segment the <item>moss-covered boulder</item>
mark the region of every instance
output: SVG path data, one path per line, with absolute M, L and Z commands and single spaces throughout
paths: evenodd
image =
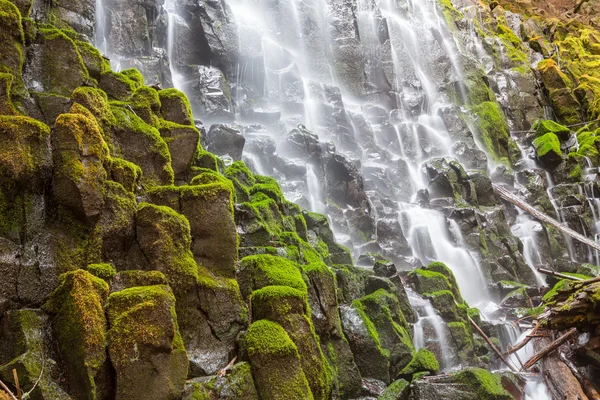
M 164 273 L 172 287 L 179 291 L 185 291 L 195 287 L 197 276 L 197 266 L 190 251 L 191 241 L 189 221 L 182 215 L 168 207 L 155 205 L 147 203 L 141 203 L 138 208 L 136 218 L 136 241 L 149 265 L 149 269 Z
M 432 400 L 439 399 L 453 399 L 476 400 L 480 399 L 501 400 L 514 400 L 513 396 L 503 388 L 500 376 L 483 369 L 477 368 L 467 368 L 456 373 L 444 376 L 415 381 L 411 386 L 411 392 L 409 399 L 413 400 L 420 399 Z
M 111 260 L 119 269 L 126 268 L 129 262 L 128 257 L 128 253 L 130 249 L 135 242 L 136 236 L 136 232 L 135 228 L 137 204 L 134 194 L 128 191 L 120 184 L 114 181 L 107 180 L 104 185 L 104 198 L 102 208 L 95 232 L 101 239 L 101 254 L 103 260 Z
M 535 137 L 540 137 L 548 133 L 554 133 L 562 141 L 568 140 L 571 134 L 571 130 L 567 127 L 556 122 L 551 120 L 539 120 L 534 123 L 532 128 L 535 132 Z
M 349 342 L 357 364 L 363 377 L 375 378 L 388 383 L 392 381 L 391 377 L 393 377 L 410 363 L 413 357 L 414 349 L 408 325 L 402 313 L 396 297 L 382 289 L 353 302 L 351 307 L 342 309 L 342 321 L 344 332 Z
M 383 393 L 376 400 L 401 400 L 407 397 L 410 392 L 409 382 L 403 379 L 400 379 L 395 381 L 387 387 Z
M 237 278 L 240 285 L 241 292 L 244 298 L 248 298 L 253 291 L 266 286 L 285 286 L 296 289 L 304 293 L 307 293 L 307 287 L 302 277 L 300 267 L 294 262 L 281 257 L 267 254 L 249 256 L 244 258 L 239 262 Z
M 14 91 L 10 93 L 11 96 L 16 93 L 23 93 L 24 87 L 22 79 L 22 70 L 24 62 L 24 46 L 25 38 L 19 9 L 10 0 L 0 0 L 0 72 L 10 74 L 16 79 L 12 82 Z
M 135 193 L 139 185 L 142 173 L 141 168 L 135 164 L 119 158 L 112 157 L 105 160 L 105 169 L 107 172 L 107 178 L 122 185 L 124 189 L 130 192 Z
M 233 195 L 231 186 L 222 182 L 194 186 L 184 186 L 180 188 L 181 196 L 180 201 L 182 214 L 186 216 L 190 223 L 192 239 L 192 251 L 198 263 L 226 277 L 234 277 L 237 259 L 237 229 L 234 221 L 233 206 Z
M 163 122 L 159 127 L 159 131 L 163 139 L 168 145 L 172 160 L 172 167 L 176 178 L 183 179 L 185 174 L 190 166 L 197 151 L 200 139 L 200 132 L 193 126 L 187 126 L 169 122 Z
M 105 71 L 101 76 L 99 80 L 99 88 L 103 90 L 107 94 L 110 99 L 122 101 L 126 101 L 131 97 L 134 92 L 140 85 L 139 83 L 129 77 L 124 71 L 120 73 L 112 71 Z
M 278 400 L 310 400 L 314 399 L 300 361 L 297 348 L 286 332 L 279 324 L 266 320 L 260 320 L 255 322 L 249 327 L 245 341 L 255 383 L 260 398 Z
M 570 79 L 561 71 L 556 62 L 552 59 L 545 59 L 539 63 L 537 67 L 544 85 L 547 91 L 554 111 L 559 120 L 566 124 L 573 124 L 579 122 L 582 114 L 581 106 L 571 89 L 573 85 Z
M 122 158 L 139 166 L 142 171 L 141 183 L 145 186 L 168 185 L 174 183 L 174 175 L 168 146 L 156 128 L 146 123 L 126 107 L 111 105 L 110 110 L 116 119 L 116 123 L 112 131 L 114 139 L 112 155 Z
M 555 133 L 549 132 L 537 138 L 533 141 L 533 145 L 536 151 L 536 156 L 539 162 L 544 166 L 550 168 L 554 168 L 562 162 L 562 153 L 558 137 Z
M 109 367 L 106 363 L 106 340 L 107 322 L 104 312 L 104 304 L 109 291 L 108 284 L 104 281 L 83 270 L 77 270 L 61 275 L 59 285 L 44 306 L 45 310 L 54 315 L 52 322 L 52 330 L 57 341 L 62 359 L 65 363 L 69 384 L 69 391 L 75 398 L 90 399 L 103 398 L 107 393 L 108 388 L 104 386 L 109 375 Z
M 494 161 L 498 162 L 502 161 L 506 162 L 510 161 L 512 139 L 510 137 L 508 122 L 499 104 L 492 101 L 488 101 L 476 105 L 472 108 L 472 112 L 475 116 L 474 124 L 487 151 Z
M 87 42 L 76 40 L 75 44 L 85 66 L 90 76 L 95 79 L 100 79 L 103 73 L 110 71 L 110 63 L 107 59 L 103 57 L 99 50 Z
M 74 41 L 63 31 L 53 28 L 39 29 L 39 33 L 36 43 L 36 49 L 28 59 L 27 69 L 24 78 L 28 87 L 34 91 L 52 93 L 64 96 L 69 96 L 76 89 L 89 81 L 89 75 Z
M 16 115 L 18 114 L 12 102 L 11 95 L 11 89 L 14 79 L 13 75 L 9 73 L 4 73 L 0 72 L 0 115 Z
M 61 375 L 61 367 L 52 357 L 52 353 L 46 341 L 46 334 L 50 324 L 48 315 L 40 310 L 32 309 L 23 309 L 6 312 L 0 320 L 0 380 L 4 381 L 16 394 L 16 388 L 12 387 L 13 377 L 13 369 L 17 370 L 21 390 L 28 393 L 31 389 L 31 399 L 48 400 L 68 400 L 72 399 L 56 379 L 52 378 Z M 12 398 L 6 397 L 7 400 L 12 400 Z
M 110 136 L 112 127 L 117 123 L 116 119 L 111 110 L 108 103 L 108 98 L 105 92 L 100 89 L 92 87 L 78 87 L 71 95 L 73 103 L 81 105 L 90 111 L 103 131 L 105 141 L 109 144 L 109 147 L 113 144 Z
M 52 135 L 54 169 L 52 190 L 54 199 L 62 206 L 72 211 L 76 216 L 84 221 L 93 222 L 97 219 L 102 209 L 104 194 L 104 182 L 106 178 L 106 172 L 103 167 L 103 161 L 107 155 L 107 148 L 96 122 L 79 114 L 62 114 L 57 119 Z
M 181 125 L 194 125 L 191 108 L 189 104 L 189 101 L 184 93 L 174 88 L 160 90 L 158 93 L 160 99 L 161 107 L 160 111 L 164 119 Z
M 254 384 L 249 362 L 240 362 L 232 366 L 223 377 L 222 375 L 198 378 L 188 381 L 183 396 L 182 400 L 196 400 L 200 399 L 217 400 L 258 400 L 258 394 Z
M 260 319 L 267 319 L 278 323 L 283 327 L 298 349 L 301 365 L 315 399 L 328 399 L 331 392 L 331 371 L 319 345 L 319 339 L 308 316 L 308 307 L 306 293 L 290 287 L 282 286 L 267 286 L 253 292 L 250 300 L 253 318 Z
M 37 192 L 40 186 L 44 186 L 51 173 L 52 159 L 50 149 L 50 127 L 32 118 L 20 116 L 0 116 L 0 180 L 4 189 L 15 185 L 22 189 L 30 188 Z
M 168 286 L 158 285 L 129 288 L 109 295 L 107 308 L 110 328 L 108 332 L 108 346 L 110 359 L 116 374 L 116 400 L 144 399 L 149 400 L 181 399 L 188 370 L 187 355 L 179 332 L 175 307 L 175 298 Z
M 434 354 L 425 348 L 420 348 L 417 352 L 409 364 L 398 373 L 398 377 L 411 381 L 414 374 L 421 373 L 425 372 L 432 375 L 438 374 L 440 370 L 439 364 Z

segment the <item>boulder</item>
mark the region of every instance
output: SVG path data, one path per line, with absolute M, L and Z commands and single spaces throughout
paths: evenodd
M 182 179 L 184 175 L 188 170 L 197 151 L 200 140 L 200 132 L 193 126 L 188 126 L 165 122 L 159 126 L 159 131 L 161 136 L 168 146 L 172 161 L 172 167 L 176 179 Z
M 158 91 L 161 107 L 160 111 L 164 119 L 181 125 L 194 125 L 194 121 L 189 101 L 184 93 L 174 88 L 166 89 Z
M 43 308 L 53 315 L 52 324 L 52 330 L 57 341 L 61 357 L 65 364 L 68 380 L 70 394 L 75 398 L 102 398 L 111 393 L 110 370 L 106 355 L 106 343 L 107 321 L 104 312 L 105 303 L 109 290 L 108 284 L 104 281 L 83 270 L 76 270 L 61 275 L 59 284 Z
M 242 154 L 246 140 L 235 126 L 223 124 L 216 124 L 211 126 L 206 136 L 205 145 L 207 150 L 217 155 L 229 155 L 234 161 L 241 160 Z
M 189 96 L 193 111 L 195 116 L 207 122 L 215 122 L 220 121 L 233 122 L 234 118 L 234 112 L 231 94 L 229 84 L 221 70 L 211 66 L 197 65 L 186 67 L 182 72 L 186 78 L 184 85 Z
M 286 332 L 279 324 L 266 320 L 258 320 L 249 327 L 245 340 L 245 344 L 248 354 L 256 387 L 261 398 L 277 400 L 301 400 L 314 399 L 299 358 L 298 349 Z
M 195 400 L 199 398 L 208 398 L 218 400 L 258 400 L 258 394 L 254 384 L 249 362 L 241 362 L 232 366 L 224 376 L 219 375 L 192 379 L 187 382 L 182 400 Z
M 560 146 L 560 141 L 555 133 L 549 132 L 537 138 L 532 142 L 536 152 L 536 156 L 541 165 L 548 168 L 554 168 L 562 162 L 562 152 Z
M 96 121 L 79 114 L 62 114 L 57 119 L 52 135 L 54 169 L 52 190 L 54 199 L 62 206 L 71 211 L 77 218 L 87 222 L 95 222 L 101 212 L 104 198 L 104 183 L 106 179 L 106 172 L 103 167 L 103 162 L 107 155 L 108 150 Z
M 185 349 L 179 332 L 175 310 L 175 298 L 168 286 L 157 285 L 130 288 L 109 295 L 107 307 L 110 327 L 107 338 L 110 359 L 116 375 L 116 399 L 174 400 L 181 398 L 188 370 L 188 361 Z

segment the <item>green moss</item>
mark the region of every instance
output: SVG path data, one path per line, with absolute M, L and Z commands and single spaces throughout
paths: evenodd
M 116 271 L 115 267 L 111 264 L 107 263 L 101 263 L 97 264 L 92 264 L 88 265 L 85 269 L 90 273 L 95 276 L 106 281 L 110 281 L 112 279 L 116 276 Z
M 249 189 L 256 184 L 256 180 L 253 173 L 249 170 L 243 161 L 236 161 L 228 167 L 224 173 L 226 177 L 232 180 L 237 179 L 240 184 Z
M 448 278 L 441 273 L 431 270 L 424 269 L 420 268 L 410 272 L 409 275 L 414 282 L 417 290 L 420 294 L 429 293 L 445 290 L 452 290 L 452 286 Z
M 174 180 L 174 173 L 171 164 L 171 157 L 168 146 L 161 136 L 158 130 L 152 126 L 146 123 L 131 111 L 125 108 L 111 104 L 110 109 L 115 117 L 117 126 L 120 145 L 120 151 L 116 151 L 116 156 L 123 158 L 141 167 L 143 174 L 141 180 L 142 184 L 148 186 L 155 186 L 163 184 L 171 184 Z M 156 160 L 148 160 L 149 153 L 153 155 Z
M 298 350 L 283 328 L 276 323 L 265 320 L 255 321 L 249 328 L 246 337 L 246 344 L 257 388 L 262 398 L 298 400 L 313 399 L 307 380 L 299 365 Z
M 107 323 L 104 312 L 104 303 L 109 291 L 108 284 L 100 279 L 83 270 L 76 270 L 60 275 L 59 284 L 44 305 L 44 310 L 54 315 L 53 322 L 53 331 L 59 345 L 61 356 L 66 363 L 70 383 L 75 395 L 81 398 L 95 398 L 96 386 L 94 378 L 106 359 L 106 335 Z
M 265 254 L 263 255 L 254 255 L 243 258 L 239 263 L 239 271 L 252 277 L 254 287 L 250 288 L 242 288 L 242 293 L 246 292 L 248 296 L 252 290 L 267 286 L 287 286 L 301 291 L 307 293 L 307 287 L 302 277 L 299 266 L 295 263 L 289 260 L 279 257 Z
M 109 179 L 119 183 L 127 190 L 131 192 L 135 192 L 140 181 L 142 173 L 141 168 L 131 162 L 118 158 L 114 158 L 110 157 L 105 160 L 105 168 L 108 173 Z
M 84 41 L 77 40 L 73 43 L 75 43 L 76 47 L 82 58 L 82 60 L 87 70 L 91 76 L 97 79 L 104 73 L 110 71 L 110 63 L 107 59 L 103 57 L 99 50 L 97 49 L 89 43 Z
M 161 103 L 161 113 L 166 120 L 186 125 L 193 125 L 194 123 L 191 106 L 187 97 L 184 93 L 174 88 L 160 90 L 158 93 Z
M 456 381 L 473 389 L 478 397 L 482 399 L 507 400 L 513 397 L 503 388 L 500 377 L 486 370 L 478 368 L 467 368 L 451 376 L 453 381 Z
M 302 315 L 306 314 L 308 309 L 307 298 L 307 293 L 291 287 L 285 286 L 267 286 L 262 288 L 255 290 L 250 297 L 250 303 L 252 307 L 253 318 L 260 319 L 268 319 L 277 321 L 277 318 L 285 318 L 286 315 L 293 314 L 298 314 Z
M 387 387 L 383 393 L 376 400 L 395 400 L 402 399 L 404 394 L 409 391 L 409 382 L 403 379 L 400 379 L 395 381 Z
M 548 133 L 544 135 L 537 138 L 533 141 L 533 145 L 536 150 L 537 159 L 541 161 L 544 160 L 544 164 L 549 165 L 554 165 L 557 163 L 559 163 L 562 158 L 562 153 L 559 140 L 555 133 Z
M 197 167 L 209 169 L 216 171 L 219 171 L 220 160 L 213 154 L 209 152 L 202 150 L 200 147 L 195 156 L 194 160 L 193 165 Z
M 24 52 L 23 47 L 25 40 L 24 32 L 22 24 L 21 14 L 19 10 L 11 1 L 0 0 L 0 24 L 3 28 L 0 32 L 0 72 L 9 73 L 15 78 L 13 95 L 18 92 L 24 95 L 24 87 L 22 79 L 22 70 L 24 63 Z
M 135 81 L 125 74 L 112 71 L 106 71 L 101 76 L 99 82 L 99 87 L 107 94 L 109 98 L 122 101 L 127 101 L 130 97 L 140 85 Z
M 142 74 L 138 70 L 134 68 L 124 70 L 120 73 L 125 76 L 137 84 L 138 87 L 144 85 L 144 78 Z
M 555 134 L 559 137 L 564 138 L 563 140 L 568 138 L 571 132 L 569 128 L 566 127 L 551 120 L 539 120 L 534 123 L 532 128 L 535 132 L 536 137 L 540 137 L 550 132 Z
M 234 194 L 233 203 L 237 203 L 235 195 L 236 194 L 233 183 L 228 179 L 223 176 L 212 170 L 205 169 L 191 180 L 190 185 L 194 186 L 197 185 L 206 185 L 210 184 L 219 183 L 225 185 L 229 188 L 230 193 Z
M 510 139 L 508 123 L 504 114 L 498 103 L 490 101 L 488 101 L 473 106 L 471 111 L 476 117 L 474 124 L 486 149 L 488 154 L 497 162 L 509 157 L 509 143 Z
M 427 372 L 434 375 L 440 373 L 439 364 L 434 354 L 428 350 L 424 348 L 418 350 L 416 354 L 411 361 L 405 368 L 401 370 L 398 376 L 411 380 L 413 374 L 421 372 Z

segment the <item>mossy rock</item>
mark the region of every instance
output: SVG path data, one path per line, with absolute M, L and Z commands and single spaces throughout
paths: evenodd
M 201 150 L 196 153 L 194 158 L 193 165 L 197 167 L 209 169 L 216 171 L 220 171 L 223 163 L 218 157 L 207 151 Z
M 17 95 L 24 96 L 25 92 L 24 84 L 22 78 L 22 72 L 24 61 L 24 44 L 25 40 L 20 11 L 10 0 L 0 0 L 0 72 L 4 73 L 8 73 L 16 79 L 12 83 L 12 90 L 9 97 Z
M 198 378 L 187 382 L 182 400 L 196 400 L 203 399 L 210 400 L 215 397 L 219 399 L 240 400 L 258 400 L 258 394 L 255 387 L 249 362 L 241 362 L 234 365 L 227 372 L 226 376 L 215 376 Z
M 194 121 L 192 115 L 192 111 L 186 95 L 182 92 L 174 88 L 160 90 L 158 93 L 161 104 L 161 113 L 164 119 L 181 125 L 194 125 Z
M 239 263 L 237 280 L 240 282 L 240 288 L 244 298 L 248 298 L 254 290 L 267 286 L 287 286 L 299 290 L 304 293 L 307 293 L 307 287 L 302 277 L 300 268 L 295 262 L 279 257 L 267 254 L 244 257 Z
M 90 43 L 77 40 L 75 44 L 85 66 L 91 78 L 100 79 L 103 73 L 110 71 L 110 63 L 107 59 L 103 57 L 99 50 L 94 47 Z
M 131 106 L 134 111 L 145 123 L 159 127 L 160 123 L 159 113 L 160 109 L 160 102 L 157 90 L 152 87 L 146 86 L 140 86 L 135 91 L 127 103 Z
M 92 113 L 98 123 L 103 130 L 105 135 L 105 140 L 110 144 L 111 140 L 107 135 L 111 134 L 110 129 L 118 123 L 109 106 L 107 94 L 100 89 L 89 87 L 78 87 L 71 95 L 74 104 L 79 103 Z
M 44 182 L 50 177 L 52 161 L 50 150 L 50 127 L 32 118 L 20 116 L 0 116 L 0 180 L 3 186 L 10 182 L 10 187 L 15 185 L 21 188 L 29 187 L 34 188 L 44 186 Z
M 142 171 L 140 167 L 128 161 L 118 158 L 109 157 L 105 161 L 105 167 L 109 179 L 119 183 L 129 192 L 135 193 L 140 182 Z
M 411 386 L 411 396 L 415 396 L 419 398 L 422 396 L 433 399 L 453 399 L 476 400 L 482 399 L 499 400 L 514 400 L 513 396 L 503 388 L 500 376 L 486 370 L 478 368 L 467 368 L 458 372 L 445 376 L 430 378 L 413 382 Z
M 188 371 L 188 361 L 186 352 L 179 332 L 175 310 L 175 298 L 168 286 L 157 285 L 130 288 L 110 295 L 108 299 L 108 317 L 111 327 L 108 333 L 108 345 L 110 358 L 116 374 L 116 399 L 142 399 L 151 400 L 176 399 L 181 397 Z
M 405 398 L 408 394 L 410 390 L 409 385 L 411 383 L 403 379 L 398 379 L 388 386 L 385 390 L 376 400 L 401 400 Z
M 537 138 L 533 141 L 533 145 L 536 151 L 536 156 L 539 162 L 544 166 L 550 168 L 554 168 L 562 162 L 562 152 L 560 146 L 560 142 L 556 134 L 551 132 Z
M 104 311 L 104 305 L 109 291 L 108 284 L 104 281 L 83 270 L 76 270 L 60 275 L 59 284 L 44 306 L 45 310 L 54 315 L 52 322 L 53 332 L 58 344 L 62 360 L 65 362 L 68 374 L 70 391 L 75 398 L 92 399 L 103 396 L 97 390 L 96 376 L 102 373 L 102 368 L 107 368 L 106 362 L 106 339 L 107 323 Z
M 249 170 L 243 161 L 235 161 L 225 170 L 224 175 L 231 180 L 236 180 L 243 186 L 248 189 L 252 187 L 256 184 L 256 180 L 253 173 Z
M 404 379 L 411 381 L 413 375 L 417 373 L 426 372 L 432 375 L 439 374 L 440 370 L 439 364 L 434 354 L 430 351 L 424 348 L 419 349 L 409 364 L 403 369 L 399 372 L 398 377 Z
M 150 269 L 162 272 L 167 278 L 171 286 L 177 291 L 183 291 L 190 290 L 195 287 L 198 273 L 198 268 L 190 249 L 192 241 L 189 222 L 183 215 L 179 214 L 169 207 L 159 206 L 147 203 L 141 203 L 138 208 L 136 218 L 136 242 L 150 265 Z
M 115 149 L 112 154 L 138 165 L 142 171 L 141 185 L 148 187 L 162 185 L 171 185 L 174 181 L 174 175 L 171 163 L 171 157 L 167 143 L 162 138 L 158 130 L 145 122 L 127 108 L 111 104 L 110 109 L 117 120 L 113 131 Z
M 158 271 L 132 270 L 125 270 L 117 273 L 113 280 L 111 290 L 115 292 L 120 291 L 124 289 L 142 286 L 167 285 L 168 284 L 167 279 L 164 274 Z
M 134 92 L 140 85 L 139 83 L 131 79 L 126 74 L 110 71 L 106 71 L 101 76 L 99 80 L 99 88 L 103 90 L 111 100 L 127 101 L 132 96 Z
M 285 331 L 279 324 L 266 320 L 260 320 L 253 323 L 249 328 L 245 339 L 245 343 L 249 358 L 256 387 L 261 398 L 276 400 L 310 400 L 314 399 L 307 380 L 300 363 L 297 347 Z
M 301 365 L 315 399 L 328 399 L 331 392 L 331 371 L 319 345 L 319 339 L 308 316 L 308 305 L 306 299 L 306 293 L 290 287 L 282 286 L 267 286 L 253 292 L 250 301 L 252 305 L 253 318 L 260 319 L 267 319 L 279 323 L 286 331 L 298 349 Z
M 509 133 L 510 131 L 507 120 L 499 104 L 492 101 L 488 101 L 473 106 L 471 111 L 476 117 L 474 124 L 487 151 L 494 161 L 498 162 L 509 159 L 510 153 L 510 144 L 512 140 Z
M 352 310 L 348 310 L 342 316 L 342 321 L 344 332 L 348 339 L 357 364 L 363 377 L 375 378 L 389 383 L 393 377 L 411 362 L 414 352 L 414 348 L 406 320 L 402 314 L 398 300 L 394 296 L 382 289 L 360 299 L 356 300 L 352 303 Z
M 162 122 L 159 127 L 159 131 L 163 139 L 168 145 L 172 160 L 172 166 L 176 178 L 183 179 L 184 175 L 190 167 L 197 150 L 200 140 L 200 133 L 194 126 L 185 126 L 170 122 Z
M 12 102 L 11 95 L 11 89 L 14 79 L 13 75 L 9 73 L 4 73 L 0 72 L 0 115 L 19 115 L 15 108 Z
M 59 384 L 53 377 L 60 376 L 64 371 L 52 357 L 52 353 L 46 341 L 49 322 L 49 316 L 41 310 L 33 309 L 22 309 L 7 311 L 0 320 L 0 372 L 0 379 L 10 386 L 14 379 L 13 370 L 17 372 L 21 389 L 25 393 L 31 391 L 30 395 L 32 399 L 55 400 L 71 400 L 72 398 Z M 12 398 L 6 397 L 7 400 L 11 400 Z
M 466 320 L 468 308 L 464 303 L 458 303 L 455 298 L 451 290 L 442 290 L 440 291 L 424 293 L 424 297 L 430 300 L 433 306 L 440 314 L 444 320 L 449 322 L 454 321 L 462 321 Z
M 86 267 L 85 270 L 97 277 L 106 281 L 112 280 L 116 275 L 116 269 L 112 264 L 108 263 L 99 263 L 97 264 L 91 264 Z
M 553 133 L 558 136 L 561 141 L 565 141 L 568 140 L 571 134 L 571 130 L 568 128 L 554 121 L 550 120 L 539 120 L 534 123 L 532 128 L 535 132 L 535 136 L 539 137 L 543 136 L 548 133 Z
M 68 112 L 71 105 L 71 99 L 68 97 L 51 93 L 45 93 L 33 93 L 32 96 L 35 99 L 38 106 L 44 117 L 43 121 L 49 125 L 52 126 L 59 115 Z
M 53 155 L 54 167 L 52 191 L 54 199 L 63 207 L 70 210 L 79 219 L 90 223 L 95 222 L 102 210 L 104 195 L 104 183 L 106 179 L 106 172 L 101 164 L 109 152 L 96 122 L 79 114 L 62 114 L 57 118 L 55 128 L 52 133 Z
M 452 285 L 447 277 L 438 271 L 421 268 L 410 272 L 409 277 L 417 292 L 422 295 L 426 293 L 431 293 L 444 290 L 453 291 Z
M 53 28 L 39 30 L 39 37 L 37 41 L 39 46 L 39 51 L 34 53 L 35 59 L 29 63 L 34 67 L 30 68 L 25 76 L 25 81 L 31 81 L 29 85 L 35 88 L 36 91 L 41 91 L 66 96 L 70 96 L 75 89 L 89 82 L 90 77 L 75 43 L 67 34 L 61 30 Z M 56 57 L 58 53 L 61 57 Z
M 445 276 L 448 280 L 450 284 L 450 289 L 453 293 L 456 299 L 459 303 L 463 301 L 458 284 L 454 275 L 450 268 L 445 264 L 441 262 L 433 261 L 422 269 L 429 271 L 434 271 L 440 273 Z
M 195 186 L 181 186 L 180 191 L 181 213 L 186 216 L 190 223 L 192 239 L 192 251 L 198 263 L 225 277 L 234 277 L 237 258 L 237 246 L 238 242 L 237 229 L 234 220 L 233 203 L 233 192 L 230 184 L 223 182 L 216 182 L 208 184 Z

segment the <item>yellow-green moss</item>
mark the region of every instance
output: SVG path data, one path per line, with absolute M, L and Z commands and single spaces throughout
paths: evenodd
M 97 264 L 92 264 L 88 265 L 85 269 L 90 273 L 95 276 L 106 281 L 113 279 L 116 275 L 116 271 L 115 267 L 111 264 L 107 263 L 99 263 Z

